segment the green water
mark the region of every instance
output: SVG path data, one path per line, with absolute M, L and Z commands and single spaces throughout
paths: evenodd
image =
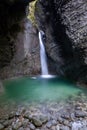
M 6 80 L 3 82 L 4 88 L 4 92 L 0 98 L 0 100 L 12 101 L 13 103 L 13 101 L 20 102 L 26 101 L 28 102 L 35 101 L 40 102 L 49 101 L 53 100 L 52 101 L 64 100 L 70 97 L 71 96 L 75 97 L 78 93 L 82 91 L 82 90 L 71 83 L 70 82 L 60 78 L 46 79 L 40 78 L 34 79 L 27 77 L 23 77 L 25 78 L 20 78 L 16 79 Z

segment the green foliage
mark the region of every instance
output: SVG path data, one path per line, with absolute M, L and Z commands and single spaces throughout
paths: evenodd
M 29 4 L 29 13 L 28 18 L 34 26 L 37 26 L 35 18 L 35 14 L 36 2 L 39 0 L 36 0 L 32 2 Z

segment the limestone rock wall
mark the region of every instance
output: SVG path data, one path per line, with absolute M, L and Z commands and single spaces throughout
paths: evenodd
M 16 2 L 4 1 L 0 1 L 0 78 L 8 78 L 16 76 L 30 75 L 29 76 L 33 75 L 40 74 L 40 69 L 39 48 L 38 33 L 36 28 L 32 26 L 31 22 L 27 19 L 26 10 L 27 12 L 27 5 L 29 4 L 29 0 L 25 1 L 27 2 L 21 1 L 20 0 Z
M 45 32 L 46 36 L 46 47 L 47 53 L 53 64 L 52 65 L 55 69 L 58 75 L 63 75 L 68 78 L 75 80 L 73 81 L 78 80 L 84 82 L 86 82 L 87 76 L 87 53 L 86 36 L 87 20 L 86 22 L 87 16 L 85 15 L 87 15 L 86 11 L 87 1 L 83 0 L 76 0 L 78 1 L 72 0 L 58 0 L 60 1 L 54 0 L 49 0 L 45 2 L 45 0 L 40 0 L 37 5 L 36 16 L 37 21 L 39 28 L 43 30 Z M 40 14 L 38 10 L 42 10 Z
M 68 2 L 64 5 L 63 6 L 61 10 L 62 15 L 63 23 L 67 28 L 66 27 L 66 32 L 69 38 L 72 40 L 72 44 L 73 48 L 77 48 L 75 47 L 79 48 L 84 49 L 85 57 L 84 56 L 84 61 L 87 65 L 87 12 L 86 14 L 87 8 L 87 1 L 85 0 L 80 0 L 74 1 L 76 0 L 72 0 Z
M 17 38 L 16 38 L 14 43 L 15 47 L 15 52 L 13 57 L 9 65 L 10 66 L 7 66 L 1 69 L 0 77 L 3 78 L 9 78 L 17 76 L 29 75 L 30 76 L 35 75 L 39 75 L 40 73 L 40 58 L 39 47 L 38 34 L 36 28 L 34 28 L 28 19 L 24 19 L 21 23 L 23 27 L 24 25 L 24 30 L 21 32 L 19 32 Z
M 77 78 L 78 78 L 80 82 L 81 80 L 86 83 L 87 77 L 87 1 L 85 0 L 80 0 L 74 1 L 76 0 L 71 0 L 68 2 L 65 3 L 67 4 L 63 4 L 61 11 L 62 25 L 63 23 L 66 27 L 66 33 L 69 38 L 70 40 L 71 38 L 73 51 L 73 56 L 75 60 L 74 60 L 79 68 L 77 72 Z

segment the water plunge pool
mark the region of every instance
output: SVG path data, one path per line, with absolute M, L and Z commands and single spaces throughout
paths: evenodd
M 30 102 L 35 101 L 39 102 L 52 101 L 56 101 L 65 100 L 71 96 L 74 97 L 79 93 L 83 91 L 81 90 L 83 89 L 79 88 L 73 84 L 68 81 L 64 79 L 55 77 L 56 78 L 46 78 L 48 79 L 41 77 L 43 78 L 39 77 L 38 78 L 22 77 L 24 78 L 20 78 L 14 79 L 6 80 L 3 82 L 4 88 L 4 92 L 0 97 L 0 102 L 1 100 L 3 103 L 3 99 L 4 101 L 25 102 Z
M 76 126 L 81 127 L 85 129 L 87 122 L 87 98 L 86 94 L 87 90 L 76 86 L 72 83 L 62 78 L 56 77 L 54 75 L 53 79 L 52 77 L 48 78 L 46 75 L 44 79 L 43 77 L 45 76 L 41 76 L 39 77 L 35 77 L 29 78 L 31 77 L 25 77 L 13 79 L 11 79 L 3 81 L 4 91 L 0 96 L 0 122 L 2 127 L 3 125 L 3 128 L 9 128 L 7 129 L 13 128 L 17 129 L 21 128 L 21 124 L 23 129 L 26 128 L 31 128 L 31 123 L 36 128 L 44 128 L 44 130 L 48 127 L 49 122 L 56 122 L 55 129 L 57 128 L 66 127 L 68 128 L 62 121 L 62 125 L 60 122 L 60 118 L 61 119 L 65 122 L 69 121 L 68 122 L 68 126 L 70 126 L 70 124 L 72 124 L 70 130 L 72 130 L 76 127 L 74 130 L 78 130 Z M 42 120 L 41 116 L 43 119 L 47 119 L 47 123 L 46 121 L 45 124 L 41 122 Z M 35 122 L 31 122 L 31 120 L 37 122 L 39 118 L 39 123 L 38 127 Z M 51 123 L 52 127 L 55 127 L 52 125 Z M 71 119 L 74 118 L 74 120 Z M 83 125 L 80 124 L 84 123 L 83 124 Z M 78 123 L 79 120 L 79 124 Z

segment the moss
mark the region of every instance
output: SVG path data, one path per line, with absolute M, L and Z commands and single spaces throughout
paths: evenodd
M 28 18 L 34 26 L 37 26 L 35 18 L 35 12 L 36 4 L 38 0 L 36 0 L 32 2 L 29 4 L 29 13 Z

